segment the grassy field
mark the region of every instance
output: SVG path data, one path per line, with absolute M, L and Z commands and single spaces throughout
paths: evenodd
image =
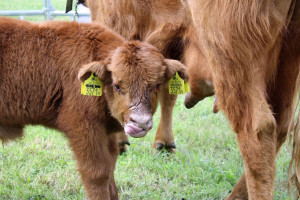
M 212 113 L 213 98 L 207 98 L 190 111 L 183 106 L 184 96 L 181 95 L 176 104 L 173 117 L 173 127 L 177 148 L 176 153 L 158 152 L 151 148 L 160 116 L 159 110 L 154 118 L 154 127 L 145 138 L 137 139 L 130 138 L 131 144 L 126 154 L 119 156 L 115 173 L 115 177 L 120 199 L 127 200 L 135 199 L 148 200 L 181 200 L 224 199 L 232 189 L 243 172 L 243 164 L 237 144 L 235 135 L 231 130 L 226 119 L 222 113 L 216 114 Z M 84 191 L 78 174 L 76 170 L 76 165 L 66 139 L 62 133 L 39 126 L 27 126 L 25 132 L 25 137 L 18 140 L 0 146 L 0 200 L 13 199 L 17 200 L 24 199 L 36 200 L 41 199 L 84 199 Z M 275 188 L 275 199 L 288 199 L 286 185 L 289 154 L 285 144 L 277 158 L 277 170 Z M 0 10 L 33 9 L 41 9 L 43 0 L 28 1 L 12 0 L 8 1 L 0 1 Z M 53 0 L 54 6 L 60 10 L 65 9 L 65 1 Z

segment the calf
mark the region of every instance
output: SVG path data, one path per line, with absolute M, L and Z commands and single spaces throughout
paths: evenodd
M 99 22 L 104 24 L 123 36 L 127 39 L 138 39 L 142 41 L 146 41 L 158 48 L 162 53 L 166 57 L 182 61 L 187 66 L 190 76 L 189 80 L 191 91 L 187 95 L 185 99 L 185 104 L 187 108 L 191 108 L 204 98 L 214 94 L 212 79 L 212 73 L 209 67 L 196 31 L 196 27 L 193 25 L 190 11 L 184 5 L 181 0 L 156 0 L 150 1 L 128 0 L 118 1 L 120 0 L 86 0 L 87 4 L 91 11 L 91 17 L 94 22 Z M 153 146 L 159 149 L 164 147 L 172 151 L 175 146 L 174 138 L 172 130 L 172 112 L 177 96 L 169 94 L 168 88 L 164 88 L 159 94 L 159 99 L 161 106 L 161 120 L 158 128 Z
M 96 24 L 80 24 L 73 22 L 51 22 L 34 24 L 29 22 L 0 17 L 0 139 L 4 141 L 22 136 L 23 127 L 28 124 L 39 124 L 56 129 L 64 133 L 68 139 L 77 161 L 79 170 L 88 198 L 93 199 L 118 199 L 113 173 L 118 153 L 117 145 L 114 133 L 122 130 L 122 125 L 128 134 L 134 137 L 144 136 L 152 127 L 152 113 L 156 109 L 157 99 L 157 92 L 166 81 L 177 72 L 187 82 L 187 73 L 184 66 L 179 62 L 174 60 L 164 59 L 157 49 L 148 44 L 136 41 L 128 42 L 121 37 L 106 29 Z M 102 96 L 91 96 L 81 95 L 80 81 L 83 82 L 88 78 L 99 79 L 102 83 Z

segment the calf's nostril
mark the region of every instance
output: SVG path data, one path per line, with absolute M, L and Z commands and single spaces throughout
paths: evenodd
M 135 121 L 131 116 L 130 121 L 136 123 L 136 119 Z

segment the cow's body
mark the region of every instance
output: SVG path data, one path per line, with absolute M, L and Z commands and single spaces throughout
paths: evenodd
M 206 59 L 203 54 L 192 21 L 189 10 L 185 8 L 180 0 L 157 0 L 149 1 L 127 0 L 123 1 L 113 0 L 87 0 L 87 4 L 91 11 L 91 17 L 93 21 L 103 23 L 124 37 L 129 40 L 136 39 L 148 42 L 158 48 L 162 53 L 166 57 L 182 61 L 187 67 L 190 74 L 193 74 L 189 81 L 191 89 L 186 98 L 185 103 L 187 107 L 191 108 L 199 101 L 208 96 L 213 95 L 212 75 Z M 161 109 L 161 120 L 156 135 L 154 146 L 159 147 L 164 146 L 168 149 L 173 147 L 174 142 L 174 138 L 172 130 L 172 112 L 177 96 L 168 94 L 168 87 L 159 94 Z
M 127 132 L 135 137 L 144 136 L 152 126 L 152 111 L 156 106 L 156 93 L 159 89 L 157 85 L 163 84 L 178 70 L 187 81 L 187 77 L 184 67 L 179 62 L 165 59 L 155 48 L 147 44 L 138 42 L 127 42 L 121 37 L 97 25 L 68 22 L 53 22 L 37 24 L 5 18 L 0 18 L 0 137 L 3 141 L 20 137 L 24 126 L 28 124 L 41 124 L 62 131 L 68 138 L 78 164 L 78 168 L 89 199 L 118 199 L 113 176 L 114 167 L 118 153 L 118 148 L 114 133 L 122 130 L 122 124 Z M 100 97 L 80 95 L 81 84 L 78 78 L 83 81 L 93 73 L 102 81 L 104 94 Z

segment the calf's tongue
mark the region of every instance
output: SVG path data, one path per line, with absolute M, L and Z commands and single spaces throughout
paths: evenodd
M 126 133 L 130 135 L 133 135 L 138 133 L 142 131 L 143 131 L 143 129 L 134 125 L 130 124 L 128 124 L 124 127 L 125 133 Z

